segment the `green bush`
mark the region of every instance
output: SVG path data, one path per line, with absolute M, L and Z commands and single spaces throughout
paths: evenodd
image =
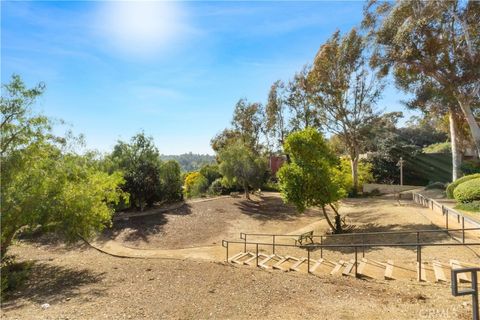
M 475 174 L 471 175 L 468 175 L 460 178 L 456 180 L 448 185 L 446 190 L 447 196 L 448 198 L 453 199 L 454 197 L 454 191 L 457 186 L 463 183 L 473 179 L 480 178 L 480 174 Z
M 206 178 L 198 172 L 190 172 L 185 178 L 185 182 L 184 187 L 185 195 L 187 198 L 198 197 L 203 196 L 206 192 L 209 186 L 207 178 Z
M 480 201 L 471 201 L 473 202 L 466 203 L 462 203 L 458 204 L 455 208 L 467 211 L 475 212 L 479 212 L 480 214 Z
M 451 153 L 451 146 L 450 142 L 443 142 L 439 143 L 435 143 L 423 148 L 423 152 L 426 153 Z
M 226 189 L 224 185 L 223 186 L 222 178 L 217 178 L 217 179 L 213 181 L 208 189 L 208 194 L 213 195 L 220 195 L 226 192 Z
M 27 262 L 16 262 L 12 256 L 4 258 L 0 269 L 1 283 L 1 289 L 0 293 L 1 295 L 2 301 L 7 297 L 9 292 L 19 289 L 25 282 L 28 278 L 33 264 L 31 261 Z
M 473 179 L 462 183 L 455 188 L 454 192 L 454 196 L 457 201 L 464 203 L 480 200 L 480 176 L 479 178 Z

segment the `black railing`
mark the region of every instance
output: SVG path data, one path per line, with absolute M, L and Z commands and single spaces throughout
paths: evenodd
M 480 222 L 474 220 L 455 210 L 444 205 L 433 199 L 424 196 L 418 193 L 412 192 L 412 196 L 413 202 L 429 208 L 433 211 L 436 208 L 440 209 L 443 216 L 445 216 L 445 228 L 448 229 L 449 221 L 449 216 L 455 216 L 458 223 L 462 222 L 462 228 L 464 228 L 465 221 L 475 226 L 480 227 Z
M 472 228 L 463 228 L 457 229 L 434 229 L 412 230 L 395 231 L 375 232 L 351 233 L 319 235 L 313 235 L 312 238 L 320 240 L 320 245 L 323 245 L 325 240 L 329 238 L 340 237 L 361 237 L 361 244 L 363 245 L 362 250 L 363 258 L 365 255 L 365 248 L 371 245 L 366 243 L 366 237 L 371 236 L 396 235 L 403 234 L 416 234 L 416 242 L 419 243 L 421 239 L 421 234 L 430 233 L 445 233 L 451 236 L 449 232 L 462 232 L 462 236 L 461 241 L 454 237 L 451 237 L 462 244 L 469 245 L 465 241 L 465 232 L 472 231 L 480 231 L 480 227 Z M 272 239 L 272 250 L 275 254 L 275 249 L 278 244 L 276 241 L 280 238 L 292 238 L 293 242 L 297 238 L 301 236 L 301 234 L 280 234 L 258 233 L 245 233 L 241 232 L 239 238 L 243 240 L 245 253 L 246 251 L 247 238 L 256 237 L 264 237 Z M 323 258 L 323 247 L 321 247 L 321 254 Z
M 428 247 L 461 246 L 466 246 L 462 243 L 415 243 L 396 244 L 388 243 L 358 244 L 317 244 L 315 243 L 302 246 L 291 244 L 276 244 L 277 247 L 293 247 L 307 250 L 307 259 L 308 267 L 307 272 L 310 273 L 310 252 L 315 249 L 336 248 L 354 248 L 355 273 L 355 277 L 358 277 L 357 267 L 358 269 L 358 249 L 368 247 L 370 248 L 375 247 L 415 247 L 416 249 L 418 266 L 418 280 L 421 281 L 422 277 L 422 252 L 421 254 L 422 247 Z M 222 246 L 226 248 L 226 261 L 229 262 L 229 248 L 230 244 L 255 245 L 256 251 L 256 266 L 259 266 L 258 258 L 259 256 L 259 246 L 272 246 L 274 245 L 271 243 L 238 241 L 222 240 Z M 480 246 L 480 242 L 475 242 L 473 243 L 468 243 L 469 246 Z

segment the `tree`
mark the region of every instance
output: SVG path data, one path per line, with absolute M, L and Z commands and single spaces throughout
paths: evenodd
M 202 166 L 202 167 L 199 172 L 206 178 L 207 178 L 209 186 L 211 184 L 217 179 L 221 178 L 221 174 L 219 170 L 219 166 L 216 164 L 209 164 Z
M 160 187 L 161 193 L 160 197 L 162 201 L 170 202 L 180 200 L 182 197 L 182 184 L 180 166 L 178 162 L 173 160 L 169 160 L 161 163 L 160 168 L 160 172 L 159 176 L 160 180 Z
M 264 115 L 262 105 L 259 103 L 250 103 L 245 99 L 240 99 L 237 103 L 235 107 L 232 121 L 232 125 L 235 131 L 239 133 L 241 140 L 253 150 L 258 152 L 260 149 L 260 139 L 261 131 L 264 120 Z
M 224 129 L 223 131 L 219 133 L 213 138 L 212 138 L 210 143 L 213 150 L 217 153 L 219 153 L 223 148 L 239 139 L 240 139 L 241 133 L 238 131 L 230 129 Z
M 42 95 L 45 89 L 45 83 L 40 83 L 32 88 L 28 89 L 18 74 L 14 74 L 10 83 L 2 85 L 2 95 L 0 99 L 0 110 L 2 115 L 1 130 L 2 138 L 0 143 L 1 147 L 0 154 L 4 155 L 26 146 L 34 140 L 46 138 L 49 133 L 51 126 L 51 121 L 44 116 L 32 113 L 31 107 L 35 103 L 37 98 Z
M 317 108 L 321 124 L 330 132 L 337 135 L 342 141 L 351 161 L 351 167 L 354 190 L 358 190 L 358 167 L 359 157 L 369 131 L 369 126 L 377 116 L 374 110 L 375 105 L 384 86 L 378 80 L 375 73 L 369 70 L 365 56 L 365 39 L 353 28 L 346 36 L 341 37 L 339 32 L 334 33 L 332 37 L 321 47 L 315 58 L 313 66 L 308 77 L 310 85 L 311 96 Z
M 131 199 L 130 204 L 137 206 L 142 212 L 146 205 L 152 206 L 155 201 L 161 200 L 161 189 L 160 172 L 161 162 L 159 158 L 159 153 L 153 142 L 153 138 L 147 136 L 142 132 L 132 137 L 130 143 L 119 141 L 115 146 L 111 156 L 112 160 L 116 164 L 115 169 L 123 170 L 126 182 L 124 188 L 130 195 Z
M 313 103 L 310 95 L 311 91 L 311 85 L 308 76 L 310 70 L 309 66 L 305 65 L 300 72 L 295 73 L 294 78 L 288 83 L 286 96 L 287 94 L 286 102 L 289 108 L 291 116 L 290 119 L 290 127 L 291 131 L 296 131 L 305 129 L 309 127 L 320 127 L 317 110 Z
M 1 254 L 3 258 L 18 231 L 28 227 L 35 228 L 39 226 L 63 233 L 68 240 L 81 236 L 86 238 L 110 224 L 115 205 L 127 196 L 120 188 L 124 181 L 121 173 L 115 172 L 110 174 L 98 170 L 90 158 L 65 151 L 69 140 L 53 136 L 48 118 L 35 114 L 31 108 L 42 91 L 43 85 L 28 90 L 19 76 L 13 76 L 11 83 L 3 86 L 5 96 L 2 91 L 1 110 L 5 111 L 1 126 L 2 136 L 9 137 L 3 141 L 1 159 L 2 166 L 1 177 L 2 182 L 1 195 L 2 203 L 1 224 Z
M 478 22 L 480 18 L 480 3 L 476 1 L 408 1 L 404 0 L 393 3 L 372 1 L 366 8 L 363 26 L 370 30 L 371 37 L 375 43 L 376 49 L 371 61 L 372 66 L 382 66 L 382 72 L 385 76 L 392 67 L 397 83 L 406 90 L 414 92 L 419 81 L 424 81 L 443 93 L 444 97 L 452 97 L 462 112 L 464 118 L 468 124 L 472 138 L 480 156 L 480 127 L 475 116 L 475 108 L 478 108 L 480 91 L 480 70 L 478 66 L 480 62 L 480 26 Z M 452 136 L 452 148 L 456 138 Z M 451 112 L 452 116 L 456 114 Z
M 237 185 L 243 188 L 247 199 L 250 199 L 249 190 L 252 189 L 259 188 L 264 182 L 267 169 L 265 160 L 254 152 L 241 140 L 238 140 L 233 143 L 228 145 L 219 152 L 218 156 L 220 164 L 219 165 L 220 172 L 230 185 Z
M 338 159 L 329 148 L 325 140 L 319 132 L 312 128 L 308 128 L 304 130 L 292 133 L 287 137 L 284 146 L 285 151 L 291 155 L 291 163 L 285 164 L 279 170 L 278 175 L 280 188 L 284 201 L 294 204 L 301 213 L 309 207 L 316 206 L 321 207 L 326 220 L 333 232 L 338 233 L 342 231 L 340 216 L 334 204 L 342 198 L 346 196 L 346 192 L 343 187 L 345 183 L 342 178 L 343 176 L 336 167 L 338 164 Z M 335 213 L 335 223 L 332 222 L 326 211 L 326 206 L 330 206 Z
M 274 140 L 274 146 L 278 145 L 282 146 L 287 132 L 287 127 L 285 116 L 285 99 L 282 94 L 282 90 L 284 90 L 284 85 L 282 81 L 278 80 L 271 87 L 268 98 L 267 104 L 265 110 L 266 119 L 265 124 L 265 132 L 267 137 L 271 136 Z

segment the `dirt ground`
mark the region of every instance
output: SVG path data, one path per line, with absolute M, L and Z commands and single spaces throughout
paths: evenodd
M 28 283 L 2 304 L 1 316 L 5 319 L 245 319 L 249 318 L 280 319 L 358 319 L 469 319 L 471 310 L 470 297 L 452 298 L 449 285 L 411 281 L 362 280 L 346 277 L 325 275 L 316 276 L 293 272 L 269 272 L 246 266 L 235 267 L 224 263 L 225 251 L 220 245 L 221 239 L 239 239 L 239 232 L 284 233 L 296 234 L 308 230 L 314 230 L 315 234 L 323 234 L 329 227 L 316 209 L 299 216 L 292 207 L 283 205 L 278 195 L 271 193 L 252 203 L 240 198 L 225 198 L 204 202 L 192 203 L 174 211 L 154 216 L 146 216 L 116 223 L 112 229 L 104 233 L 97 242 L 116 244 L 111 249 L 126 248 L 139 254 L 169 252 L 171 259 L 145 259 L 117 258 L 100 252 L 85 244 L 78 244 L 68 247 L 50 239 L 22 240 L 12 247 L 11 253 L 17 255 L 19 261 L 29 260 L 35 262 Z M 397 201 L 391 197 L 345 200 L 339 210 L 358 232 L 435 229 L 440 227 L 430 222 L 438 218 L 430 210 L 414 204 L 410 201 Z M 423 249 L 425 259 L 447 260 L 453 257 L 462 261 L 480 263 L 479 253 L 463 247 L 444 247 Z M 386 261 L 386 259 L 416 261 L 414 248 L 368 248 L 365 257 Z M 365 243 L 392 242 L 412 242 L 412 235 L 365 239 Z M 421 240 L 450 243 L 452 239 L 444 233 L 422 235 Z M 351 249 L 325 251 L 326 258 L 333 259 L 352 256 Z M 468 240 L 479 240 L 477 234 L 468 234 Z M 51 304 L 47 309 L 41 309 L 44 303 Z M 312 259 L 320 253 L 314 251 Z M 292 241 L 290 236 L 283 241 Z
M 453 298 L 447 285 L 426 285 L 415 282 L 406 283 L 358 280 L 331 276 L 318 277 L 301 274 L 263 271 L 247 267 L 235 267 L 219 263 L 188 260 L 138 259 L 122 259 L 109 256 L 87 247 L 70 248 L 41 246 L 37 247 L 30 244 L 15 245 L 14 252 L 21 258 L 35 260 L 32 276 L 26 286 L 14 294 L 12 298 L 2 305 L 2 319 L 261 319 L 413 319 L 468 319 L 471 306 L 468 298 Z M 43 303 L 49 303 L 50 307 L 45 309 L 40 308 Z
M 253 201 L 248 201 L 242 197 L 221 198 L 216 200 L 186 204 L 181 208 L 158 215 L 144 216 L 132 218 L 127 221 L 116 221 L 111 229 L 105 232 L 102 239 L 114 240 L 123 245 L 129 247 L 144 249 L 174 249 L 213 245 L 217 245 L 224 239 L 238 239 L 240 231 L 254 233 L 287 233 L 322 219 L 319 210 L 311 209 L 302 214 L 298 214 L 294 207 L 283 204 L 278 194 L 272 193 L 265 193 L 261 200 L 254 197 Z

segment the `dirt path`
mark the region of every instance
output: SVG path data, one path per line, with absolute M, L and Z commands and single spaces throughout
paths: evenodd
M 95 248 L 110 255 L 121 257 L 156 259 L 186 259 L 216 261 L 223 261 L 225 257 L 225 250 L 221 245 L 221 239 L 238 240 L 240 232 L 290 234 L 297 234 L 312 230 L 317 234 L 324 234 L 329 227 L 316 211 L 303 216 L 291 215 L 290 208 L 277 203 L 279 195 L 273 193 L 268 195 L 264 201 L 248 204 L 253 213 L 246 215 L 234 210 L 235 207 L 248 205 L 238 199 L 226 198 L 213 200 L 204 205 L 201 201 L 188 209 L 195 213 L 181 217 L 192 221 L 173 221 L 174 226 L 179 229 L 171 230 L 176 237 L 185 236 L 185 241 L 192 241 L 197 247 L 174 248 L 170 249 L 134 246 L 123 238 L 102 238 L 90 244 Z M 367 232 L 434 229 L 443 228 L 444 219 L 437 213 L 405 200 L 399 201 L 389 196 L 378 198 L 369 198 L 347 199 L 341 205 L 340 211 L 350 223 L 355 223 L 358 232 Z M 423 254 L 436 258 L 443 258 L 448 261 L 449 256 L 455 253 L 457 258 L 467 261 L 475 261 L 477 257 L 467 248 L 446 247 L 442 252 L 433 248 L 427 248 Z M 385 261 L 385 257 L 398 259 L 413 258 L 409 248 L 371 248 L 373 256 Z M 400 241 L 415 242 L 414 235 L 397 235 L 367 238 L 365 243 L 371 243 Z M 441 232 L 421 235 L 421 242 L 452 242 L 451 238 Z M 467 241 L 480 241 L 480 232 L 466 232 Z M 264 212 L 267 207 L 279 217 L 284 217 L 278 221 Z M 248 241 L 271 241 L 261 237 L 251 237 Z M 293 240 L 286 236 L 277 243 L 289 243 Z M 194 224 L 197 228 L 185 230 L 185 224 Z M 233 245 L 230 252 L 242 249 L 241 245 Z M 480 248 L 472 247 L 473 252 L 480 254 Z M 209 241 L 214 242 L 209 245 L 200 245 Z M 209 239 L 206 241 L 196 241 L 196 239 Z M 347 255 L 350 250 L 343 250 Z M 285 249 L 289 252 L 295 249 Z M 452 221 L 451 228 L 455 227 Z M 260 248 L 265 251 L 269 248 Z M 337 238 L 336 243 L 341 243 Z

